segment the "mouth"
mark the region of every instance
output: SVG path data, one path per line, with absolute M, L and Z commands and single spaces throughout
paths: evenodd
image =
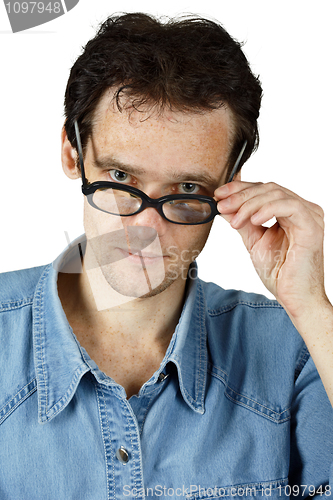
M 153 264 L 156 264 L 157 262 L 161 262 L 164 260 L 165 256 L 151 253 L 146 253 L 141 251 L 141 250 L 136 251 L 133 249 L 130 253 L 129 251 L 122 248 L 117 248 L 124 258 L 125 258 L 129 261 L 136 264 L 144 264 L 145 266 Z

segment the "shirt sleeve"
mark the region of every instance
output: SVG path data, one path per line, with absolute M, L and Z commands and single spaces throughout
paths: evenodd
M 333 497 L 333 410 L 313 361 L 310 356 L 296 379 L 291 411 L 291 440 L 289 482 L 290 486 L 296 486 L 293 490 L 299 498 L 304 498 L 314 495 L 314 491 L 324 499 Z M 297 484 L 300 488 L 298 493 Z

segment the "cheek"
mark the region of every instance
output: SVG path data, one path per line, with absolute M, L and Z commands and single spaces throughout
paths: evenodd
M 213 223 L 208 223 L 210 224 L 205 224 L 198 235 L 196 242 L 196 248 L 194 249 L 197 253 L 195 257 L 196 258 L 203 249 L 206 243 L 212 224 Z
M 177 236 L 177 246 L 182 253 L 187 252 L 188 255 L 192 257 L 191 261 L 195 259 L 199 254 L 202 250 L 205 244 L 212 226 L 212 222 L 196 226 L 191 226 L 189 227 L 183 226 L 182 230 Z
M 84 227 L 86 235 L 88 239 L 104 234 L 121 229 L 125 229 L 121 217 L 114 216 L 101 211 L 96 209 L 89 204 L 86 197 L 84 199 Z

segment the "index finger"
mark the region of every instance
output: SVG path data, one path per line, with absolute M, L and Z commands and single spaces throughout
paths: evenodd
M 258 182 L 256 183 L 236 180 L 231 182 L 217 188 L 214 192 L 214 197 L 217 201 L 221 199 L 225 198 L 231 195 L 246 189 L 263 184 L 262 182 Z

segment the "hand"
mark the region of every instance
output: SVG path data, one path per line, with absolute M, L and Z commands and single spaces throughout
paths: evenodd
M 267 288 L 276 298 L 292 318 L 296 318 L 328 300 L 325 293 L 324 284 L 323 251 L 324 223 L 324 213 L 320 206 L 305 200 L 289 190 L 274 183 L 250 183 L 236 180 L 217 189 L 214 194 L 218 203 L 217 207 L 223 217 L 239 232 L 250 255 L 255 268 L 261 279 Z M 270 228 L 261 226 L 274 217 L 277 222 Z

